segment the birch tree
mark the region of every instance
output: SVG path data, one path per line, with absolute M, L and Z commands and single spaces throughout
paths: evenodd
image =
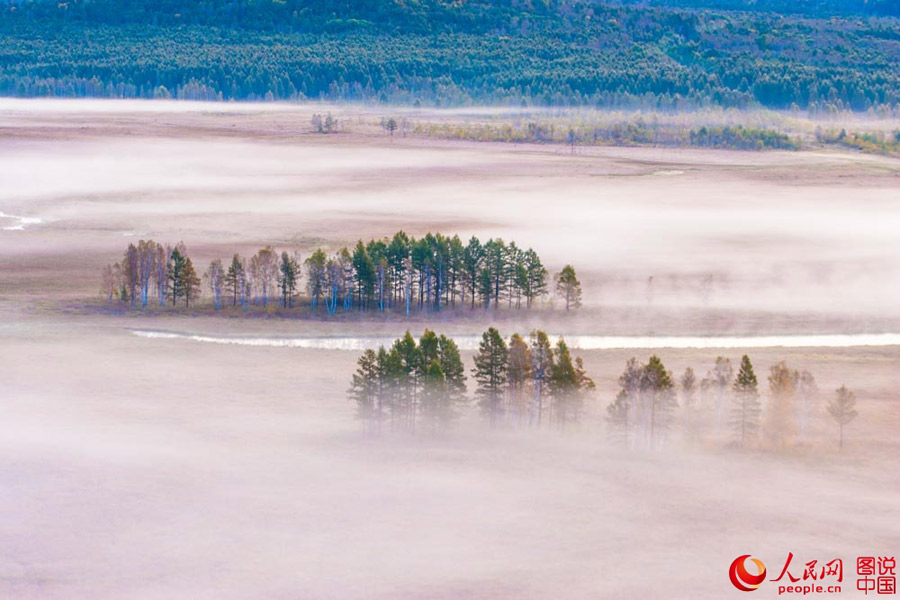
M 259 295 L 259 301 L 263 307 L 267 307 L 269 299 L 275 289 L 277 281 L 277 275 L 279 267 L 279 258 L 275 251 L 270 245 L 258 251 L 251 259 L 251 263 L 250 270 Z
M 209 265 L 204 277 L 213 296 L 215 310 L 221 309 L 221 298 L 224 288 L 225 273 L 221 259 L 215 259 Z
M 111 303 L 118 292 L 118 278 L 115 270 L 112 265 L 107 265 L 102 269 L 101 276 L 101 295 L 107 298 L 107 301 Z

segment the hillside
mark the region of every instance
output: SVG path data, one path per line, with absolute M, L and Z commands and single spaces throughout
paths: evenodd
M 80 96 L 243 100 L 320 98 L 335 101 L 372 101 L 435 105 L 499 104 L 674 109 L 704 106 L 790 108 L 826 111 L 894 108 L 900 101 L 900 2 L 895 0 L 786 2 L 782 0 L 743 1 L 673 0 L 650 2 L 566 2 L 550 1 L 450 2 L 439 0 L 412 2 L 268 0 L 249 1 L 105 0 L 59 2 L 0 0 L 0 94 L 10 96 Z

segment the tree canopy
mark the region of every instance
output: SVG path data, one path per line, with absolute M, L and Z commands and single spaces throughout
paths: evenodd
M 678 109 L 705 106 L 791 108 L 864 111 L 877 106 L 895 107 L 900 101 L 897 43 L 900 38 L 900 7 L 897 0 L 726 1 L 697 0 L 536 2 L 420 0 L 415 2 L 356 0 L 249 0 L 196 2 L 185 0 L 34 0 L 27 2 L 0 0 L 0 93 L 13 96 L 118 97 L 247 100 L 321 99 L 439 105 L 484 104 L 626 107 L 653 109 Z M 732 129 L 698 135 L 701 143 L 772 143 Z

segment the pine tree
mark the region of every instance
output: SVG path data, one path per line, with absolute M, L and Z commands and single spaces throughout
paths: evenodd
M 393 141 L 394 132 L 398 129 L 398 124 L 395 118 L 391 117 L 385 123 L 385 128 L 390 134 Z
M 170 296 L 172 300 L 172 305 L 175 306 L 178 299 L 185 296 L 184 285 L 184 272 L 186 261 L 183 251 L 183 245 L 179 244 L 172 251 L 170 256 L 171 260 L 168 276 L 170 283 Z
M 503 239 L 488 240 L 484 247 L 485 270 L 489 273 L 491 281 L 491 287 L 486 306 L 493 300 L 495 309 L 499 307 L 500 300 L 505 298 L 508 292 L 507 282 L 510 278 L 510 266 L 508 249 Z
M 490 305 L 493 291 L 493 282 L 491 272 L 488 268 L 483 268 L 480 273 L 477 281 L 479 297 L 484 301 L 484 306 L 486 310 L 490 308 Z
M 374 263 L 369 255 L 363 242 L 359 241 L 352 256 L 352 263 L 355 275 L 357 290 L 357 298 L 359 306 L 361 310 L 367 310 L 374 292 L 376 272 Z
M 577 277 L 575 270 L 571 265 L 566 265 L 561 272 L 556 275 L 556 295 L 565 301 L 566 312 L 571 309 L 580 307 L 582 295 L 581 284 Z
M 466 402 L 466 383 L 465 368 L 457 344 L 445 335 L 441 335 L 438 339 L 438 359 L 446 384 L 446 397 L 450 407 L 446 413 L 449 419 L 456 418 L 455 410 Z
M 185 257 L 184 267 L 181 271 L 181 287 L 185 300 L 185 306 L 188 307 L 191 301 L 195 299 L 200 295 L 201 287 L 201 279 L 197 274 L 189 257 Z
M 554 350 L 549 381 L 550 385 L 550 394 L 554 404 L 554 412 L 558 426 L 563 429 L 568 422 L 577 422 L 581 413 L 583 402 L 583 392 L 594 387 L 594 383 L 586 374 L 580 358 L 573 360 L 569 349 L 563 338 L 560 338 Z
M 416 421 L 418 416 L 419 390 L 422 360 L 422 353 L 408 330 L 402 339 L 395 340 L 390 352 L 395 356 L 395 363 L 398 370 L 397 374 L 398 386 L 396 402 L 395 406 L 402 423 L 408 431 L 414 433 Z
M 676 400 L 671 372 L 666 370 L 659 356 L 652 355 L 642 370 L 640 387 L 641 391 L 642 406 L 647 420 L 645 424 L 648 443 L 650 450 L 662 444 L 666 432 L 670 429 L 673 418 L 673 411 L 678 405 Z
M 848 424 L 858 416 L 858 412 L 855 410 L 856 400 L 855 394 L 843 385 L 836 390 L 836 397 L 828 404 L 827 409 L 830 415 L 839 424 L 839 448 L 843 449 L 843 432 L 844 426 Z
M 731 425 L 735 439 L 741 447 L 745 447 L 749 440 L 755 437 L 758 431 L 761 412 L 761 405 L 759 401 L 758 384 L 749 356 L 743 355 L 739 370 L 733 385 L 733 401 Z
M 630 415 L 632 403 L 628 393 L 625 389 L 621 389 L 617 394 L 615 400 L 608 405 L 606 410 L 607 414 L 606 418 L 612 431 L 612 435 L 620 440 L 623 445 L 627 447 L 629 444 L 629 435 L 631 427 L 631 419 Z
M 305 260 L 304 265 L 306 270 L 307 288 L 310 299 L 310 307 L 314 309 L 318 304 L 321 297 L 325 292 L 326 278 L 326 267 L 328 260 L 326 253 L 321 249 L 317 249 Z
M 533 358 L 529 347 L 525 340 L 518 334 L 513 334 L 510 339 L 508 359 L 509 413 L 511 420 L 517 425 L 528 423 L 530 400 L 526 392 L 531 383 L 532 377 Z
M 424 366 L 421 378 L 422 384 L 421 402 L 422 406 L 421 417 L 430 427 L 435 433 L 443 428 L 452 419 L 452 408 L 448 401 L 445 376 L 438 359 L 434 358 Z
M 243 260 L 238 254 L 234 254 L 224 279 L 226 292 L 232 296 L 233 306 L 236 306 L 240 295 L 243 304 L 243 292 L 245 280 L 245 272 Z
M 368 348 L 359 359 L 357 371 L 353 374 L 350 388 L 348 392 L 350 398 L 354 400 L 357 406 L 357 417 L 363 421 L 365 430 L 370 433 L 376 431 L 377 425 L 377 409 L 381 391 L 381 383 L 383 372 L 378 356 L 375 351 Z M 385 352 L 382 347 L 380 353 Z
M 529 423 L 540 427 L 543 419 L 544 399 L 548 395 L 553 353 L 549 339 L 546 333 L 535 329 L 530 336 L 532 363 L 531 371 L 532 377 L 532 388 L 533 398 Z
M 463 270 L 466 282 L 471 298 L 471 308 L 475 309 L 476 295 L 480 293 L 480 282 L 484 252 L 483 248 L 478 238 L 472 236 L 463 251 Z M 490 276 L 488 271 L 488 281 Z
M 495 427 L 502 414 L 503 400 L 503 393 L 508 380 L 508 350 L 505 342 L 496 329 L 491 327 L 483 334 L 478 353 L 475 357 L 475 366 L 473 374 L 477 383 L 476 395 L 483 415 L 489 419 L 491 427 Z
M 280 286 L 282 294 L 282 306 L 286 308 L 293 307 L 293 301 L 297 286 L 297 281 L 300 274 L 300 267 L 299 262 L 296 257 L 289 255 L 285 250 L 281 256 L 281 260 L 279 268 L 278 282 Z
M 531 308 L 533 302 L 536 298 L 540 298 L 547 293 L 547 271 L 542 264 L 539 257 L 535 251 L 529 248 L 525 253 L 524 262 L 526 285 L 526 307 Z

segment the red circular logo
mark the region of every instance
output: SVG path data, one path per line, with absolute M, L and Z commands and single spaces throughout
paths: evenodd
M 735 559 L 731 564 L 729 571 L 730 580 L 735 587 L 742 591 L 748 592 L 756 590 L 765 579 L 766 573 L 765 565 L 759 560 L 754 558 L 750 558 L 750 555 L 744 555 Z M 755 564 L 757 572 L 755 575 L 747 571 L 745 563 L 748 558 Z

